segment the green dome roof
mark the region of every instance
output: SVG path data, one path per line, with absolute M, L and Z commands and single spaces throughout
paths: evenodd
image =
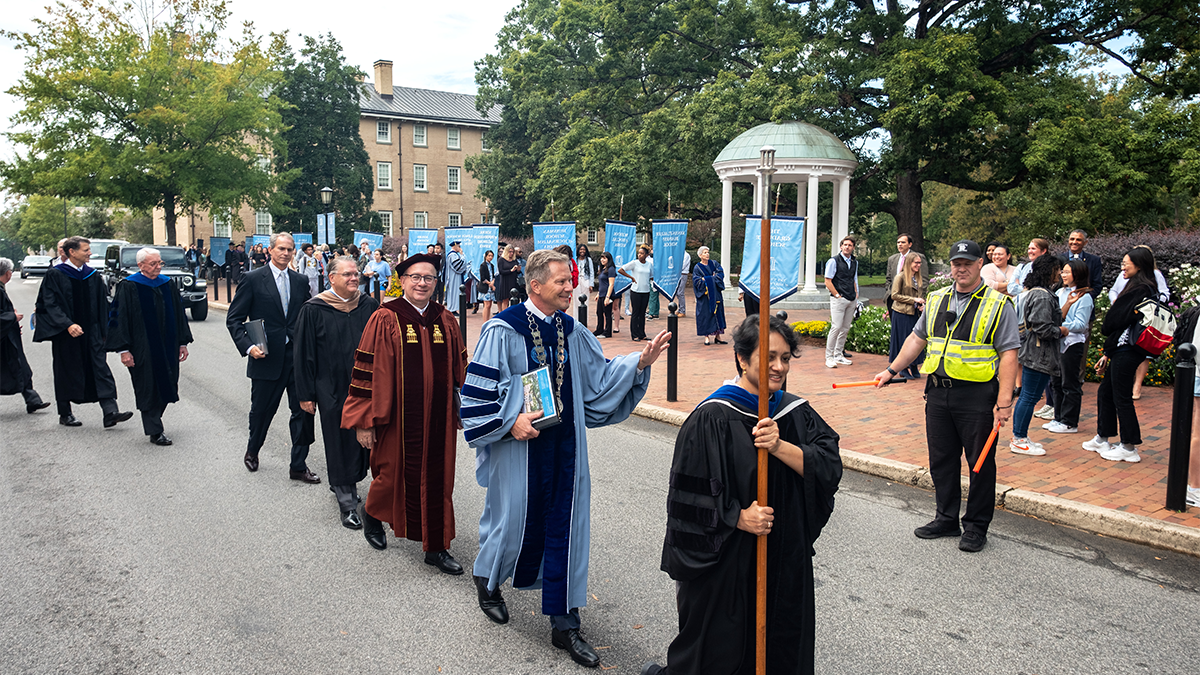
M 856 156 L 832 133 L 811 124 L 800 122 L 766 123 L 747 130 L 730 142 L 719 154 L 714 163 L 735 160 L 758 160 L 762 146 L 771 144 L 776 150 L 776 161 L 786 158 L 795 159 L 833 159 L 857 162 Z

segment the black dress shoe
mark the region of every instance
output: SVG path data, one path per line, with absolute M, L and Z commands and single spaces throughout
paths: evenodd
M 290 471 L 290 479 L 295 480 L 310 484 L 319 484 L 322 480 L 308 469 L 301 471 Z
M 434 552 L 426 552 L 424 559 L 425 563 L 436 567 L 444 573 L 451 575 L 459 575 L 463 574 L 463 568 L 446 550 Z
M 133 413 L 129 411 L 121 412 L 105 414 L 103 420 L 103 424 L 104 428 L 110 428 L 121 422 L 127 421 L 133 417 Z
M 344 527 L 354 530 L 358 530 L 363 528 L 363 524 L 356 511 L 353 510 L 342 512 L 341 517 L 341 522 Z
M 973 531 L 965 531 L 962 536 L 959 543 L 959 549 L 965 552 L 978 552 L 982 550 L 986 543 L 986 534 Z
M 150 436 L 150 442 L 159 446 L 169 446 L 173 444 L 172 440 L 163 433 L 158 433 Z
M 32 414 L 38 411 L 46 408 L 50 406 L 52 402 L 41 402 L 43 403 L 26 405 L 27 414 Z
M 653 661 L 645 663 L 640 671 L 640 675 L 659 675 L 667 670 Z
M 256 472 L 259 467 L 259 461 L 257 456 L 251 454 L 248 450 L 243 459 L 246 468 L 251 472 Z
M 926 525 L 918 528 L 914 532 L 915 536 L 925 539 L 932 539 L 949 536 L 959 536 L 961 532 L 957 522 L 942 521 L 934 520 Z
M 372 547 L 378 550 L 383 550 L 387 548 L 386 534 L 382 522 L 367 513 L 364 506 L 361 511 L 361 518 L 363 525 L 362 530 L 367 541 Z
M 599 667 L 600 660 L 594 649 L 581 637 L 578 629 L 570 629 L 561 633 L 558 629 L 552 628 L 552 645 L 558 648 L 566 650 L 575 662 L 586 667 Z
M 71 427 L 77 427 L 82 426 L 82 423 L 73 416 L 73 414 L 69 414 L 65 415 L 60 415 L 59 421 L 60 425 Z
M 509 615 L 506 604 L 501 594 L 499 587 L 493 592 L 487 592 L 488 579 L 475 575 L 474 580 L 477 587 L 480 608 L 489 619 L 498 624 L 506 624 L 509 620 Z

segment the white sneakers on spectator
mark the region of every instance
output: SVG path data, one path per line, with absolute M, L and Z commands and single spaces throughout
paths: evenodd
M 1056 420 L 1051 421 L 1042 425 L 1042 428 L 1052 433 L 1078 433 L 1078 427 L 1070 427 Z
M 1083 443 L 1082 448 L 1087 451 L 1098 452 L 1106 451 L 1111 447 L 1107 439 L 1097 435 L 1090 440 Z
M 1111 461 L 1124 461 L 1134 463 L 1140 462 L 1140 457 L 1136 446 L 1122 443 L 1118 444 L 1111 444 L 1109 449 L 1099 451 L 1100 456 L 1105 459 Z
M 838 364 L 838 360 L 826 358 L 825 364 L 827 368 L 836 368 Z
M 1187 491 L 1186 503 L 1191 506 L 1200 507 L 1200 488 L 1188 486 Z
M 1010 442 L 1010 451 L 1017 454 L 1036 456 L 1046 455 L 1046 453 L 1042 445 L 1031 441 L 1027 438 L 1013 438 Z
M 1033 413 L 1034 416 L 1042 419 L 1051 420 L 1054 418 L 1055 410 L 1051 405 L 1045 405 L 1041 408 Z
M 843 355 L 839 355 L 834 359 L 838 365 L 848 365 L 846 366 L 852 365 L 852 361 L 848 359 Z

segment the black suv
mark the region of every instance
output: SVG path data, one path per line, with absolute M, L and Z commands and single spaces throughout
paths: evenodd
M 175 246 L 141 245 L 109 245 L 105 257 L 105 277 L 110 295 L 118 282 L 139 271 L 136 261 L 137 252 L 143 248 L 155 248 L 160 254 L 163 264 L 160 274 L 175 280 L 180 290 L 185 308 L 190 308 L 193 321 L 205 321 L 208 311 L 208 301 L 206 281 L 193 274 L 185 257 L 184 248 Z

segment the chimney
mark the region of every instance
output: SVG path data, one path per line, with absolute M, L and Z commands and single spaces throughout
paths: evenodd
M 393 93 L 392 78 L 392 69 L 393 63 L 388 60 L 377 60 L 374 64 L 375 80 L 374 85 L 377 92 L 382 96 L 388 98 L 392 97 Z

